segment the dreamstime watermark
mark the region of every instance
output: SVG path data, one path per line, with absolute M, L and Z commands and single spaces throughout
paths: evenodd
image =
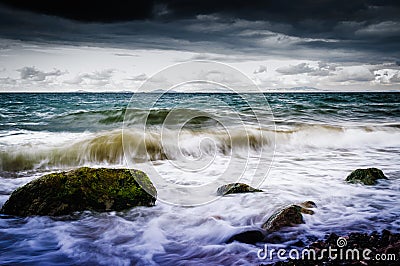
M 386 253 L 372 255 L 373 251 L 367 248 L 360 250 L 356 248 L 346 248 L 347 244 L 347 240 L 343 237 L 338 237 L 336 244 L 338 248 L 330 247 L 322 249 L 317 252 L 315 249 L 305 248 L 300 251 L 297 249 L 293 249 L 287 250 L 282 248 L 280 249 L 269 249 L 266 243 L 263 248 L 258 249 L 257 253 L 257 257 L 261 260 L 269 260 L 273 261 L 277 259 L 280 260 L 285 261 L 289 259 L 292 260 L 323 260 L 327 259 L 332 260 L 340 260 L 351 261 L 355 260 L 357 261 L 361 260 L 384 261 L 395 261 L 398 259 L 396 254 L 384 254 Z

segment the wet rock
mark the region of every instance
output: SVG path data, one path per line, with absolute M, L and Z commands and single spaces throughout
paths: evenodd
M 346 181 L 350 183 L 361 183 L 365 185 L 374 185 L 376 184 L 378 179 L 387 179 L 387 178 L 381 170 L 376 168 L 369 168 L 365 169 L 357 169 L 352 172 L 348 177 L 347 175 Z
M 232 243 L 230 242 L 237 241 L 243 243 L 250 244 L 254 244 L 258 242 L 260 242 L 264 240 L 265 236 L 264 232 L 263 232 L 259 230 L 249 230 L 251 231 L 246 231 L 236 234 L 230 238 L 227 242 L 228 243 Z
M 54 216 L 70 214 L 77 211 L 89 210 L 102 212 L 105 211 L 120 211 L 137 206 L 154 206 L 156 198 L 149 194 L 142 188 L 139 185 L 135 179 L 141 180 L 140 183 L 149 191 L 156 196 L 156 190 L 147 175 L 143 171 L 135 170 L 121 169 L 91 168 L 83 167 L 67 172 L 55 173 L 49 174 L 32 181 L 24 186 L 14 191 L 7 202 L 6 202 L 0 211 L 5 214 L 20 216 L 45 215 Z
M 254 188 L 246 184 L 242 183 L 229 183 L 231 184 L 224 185 L 218 188 L 217 190 L 217 194 L 220 195 L 224 195 L 238 193 L 243 193 L 258 192 L 262 192 L 262 190 Z
M 301 224 L 305 223 L 302 214 L 314 214 L 314 211 L 309 209 L 316 207 L 315 203 L 311 201 L 307 201 L 298 205 L 294 204 L 288 206 L 274 213 L 261 227 L 268 232 L 274 232 L 279 230 L 284 227 L 288 226 L 292 226 L 297 224 Z

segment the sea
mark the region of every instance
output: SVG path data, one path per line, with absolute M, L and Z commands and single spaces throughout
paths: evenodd
M 100 213 L 88 211 L 60 217 L 16 217 L 0 214 L 0 265 L 255 265 L 275 262 L 257 257 L 257 252 L 268 244 L 270 248 L 299 249 L 332 233 L 344 236 L 350 232 L 369 233 L 386 229 L 396 233 L 400 233 L 400 93 L 266 93 L 262 94 L 212 93 L 0 93 L 0 207 L 5 203 L 14 190 L 43 175 L 82 167 L 135 168 L 146 172 L 159 192 L 155 207 L 137 207 L 121 212 Z M 249 244 L 235 242 L 227 243 L 228 239 L 238 233 L 259 228 L 275 212 L 284 206 L 312 199 L 317 206 L 313 215 L 303 214 L 305 223 L 267 235 L 265 243 Z M 346 183 L 345 179 L 354 169 L 371 167 L 380 168 L 388 178 L 372 186 Z M 263 192 L 217 196 L 216 187 L 230 182 L 243 182 L 263 190 Z

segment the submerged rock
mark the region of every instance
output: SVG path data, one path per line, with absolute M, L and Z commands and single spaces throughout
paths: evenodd
M 387 179 L 387 178 L 381 170 L 376 168 L 368 168 L 366 169 L 357 169 L 354 171 L 348 176 L 347 175 L 346 181 L 350 183 L 361 183 L 365 185 L 374 185 L 378 182 L 375 180 L 382 179 Z
M 220 195 L 224 195 L 238 193 L 243 193 L 258 192 L 262 192 L 262 190 L 254 188 L 246 184 L 242 183 L 229 183 L 231 184 L 224 185 L 218 188 L 217 190 L 217 194 Z
M 279 230 L 283 227 L 290 226 L 297 224 L 301 224 L 305 223 L 303 218 L 302 213 L 307 214 L 314 214 L 314 211 L 309 209 L 316 207 L 315 203 L 311 201 L 307 201 L 298 205 L 294 204 L 288 206 L 276 212 L 272 215 L 270 217 L 261 227 L 268 232 L 274 232 Z
M 67 172 L 55 173 L 49 174 L 32 181 L 24 186 L 14 191 L 7 202 L 6 202 L 0 211 L 5 214 L 21 216 L 42 215 L 56 216 L 69 214 L 78 211 L 90 210 L 102 212 L 103 211 L 119 211 L 131 208 L 137 206 L 154 206 L 156 198 L 149 194 L 142 188 L 139 185 L 135 179 L 140 179 L 140 182 L 151 194 L 156 195 L 156 190 L 148 177 L 144 172 L 137 170 L 120 169 L 92 168 L 83 167 Z
M 265 233 L 260 230 L 251 230 L 249 231 L 245 231 L 234 235 L 230 238 L 228 239 L 227 243 L 232 243 L 230 242 L 236 241 L 248 244 L 252 244 L 263 241 L 265 237 Z

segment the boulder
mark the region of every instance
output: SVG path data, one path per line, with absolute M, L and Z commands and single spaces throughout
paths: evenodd
M 146 174 L 142 171 L 136 170 L 121 169 L 93 168 L 82 167 L 68 172 L 54 173 L 46 175 L 32 181 L 14 191 L 0 211 L 5 214 L 20 216 L 45 215 L 54 216 L 70 214 L 77 211 L 91 210 L 100 212 L 109 211 L 122 211 L 137 206 L 154 206 L 156 199 L 156 190 Z M 146 190 L 151 192 L 152 195 L 148 194 L 135 180 L 140 180 L 140 184 L 144 186 Z
M 298 224 L 302 224 L 305 223 L 302 214 L 314 214 L 314 211 L 309 209 L 316 207 L 315 203 L 311 201 L 307 201 L 298 205 L 294 204 L 288 206 L 276 212 L 272 215 L 270 217 L 262 226 L 263 229 L 270 233 L 280 230 L 282 227 L 291 226 Z
M 238 193 L 243 193 L 258 192 L 262 192 L 262 190 L 254 188 L 246 184 L 242 183 L 231 183 L 222 186 L 217 189 L 217 194 L 222 196 L 224 195 Z
M 381 170 L 376 168 L 369 168 L 365 169 L 357 169 L 352 172 L 348 177 L 347 175 L 346 181 L 350 183 L 361 183 L 365 185 L 374 185 L 376 184 L 378 179 L 387 179 L 387 178 Z
M 251 244 L 252 244 L 263 241 L 265 237 L 265 233 L 260 230 L 252 230 L 248 231 L 245 231 L 234 235 L 230 238 L 228 239 L 227 243 L 232 243 L 230 242 L 237 241 L 242 243 Z

